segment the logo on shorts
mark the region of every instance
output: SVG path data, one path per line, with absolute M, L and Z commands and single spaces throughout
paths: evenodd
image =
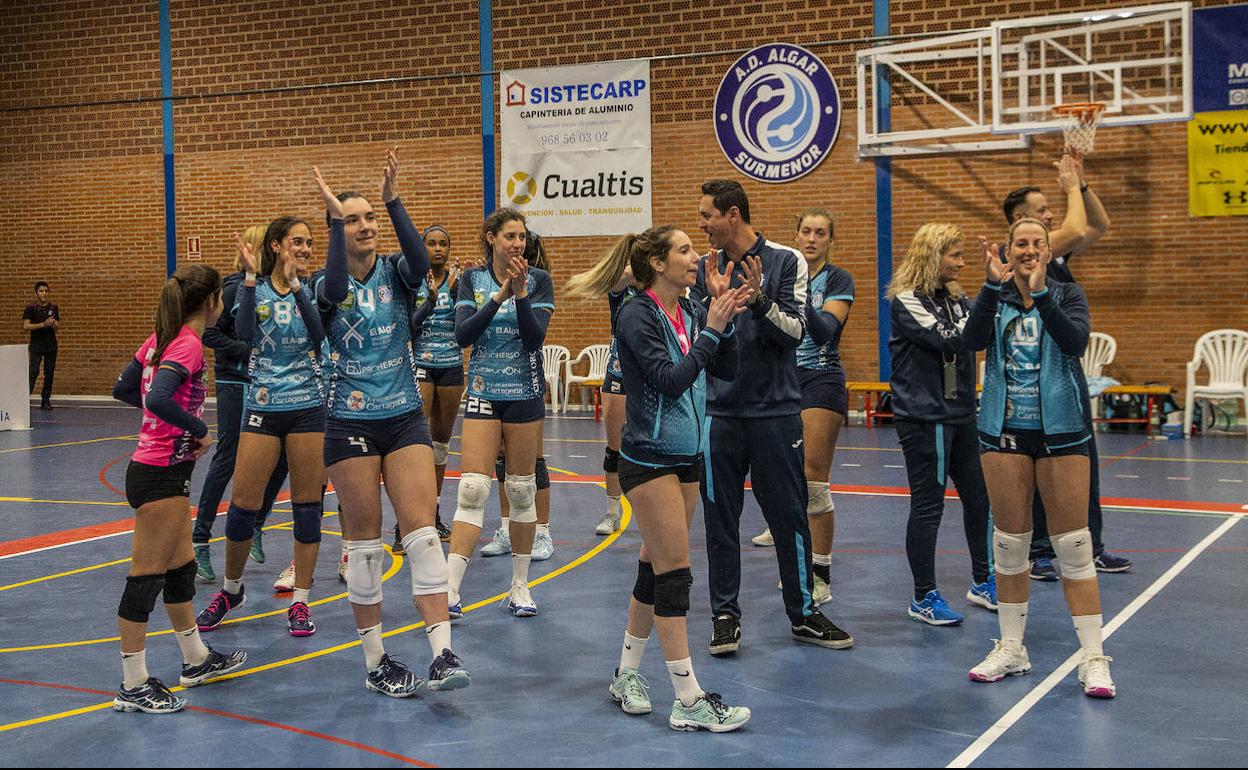
M 258 320 L 263 323 L 269 321 L 272 315 L 272 309 L 268 302 L 257 306 L 256 311 Z
M 347 405 L 348 409 L 354 411 L 362 411 L 365 406 L 365 395 L 360 391 L 354 391 L 349 394 Z
M 377 294 L 379 302 L 383 304 L 389 304 L 393 297 L 392 290 L 387 286 L 382 285 L 378 290 Z
M 788 44 L 768 44 L 750 51 L 735 62 L 722 79 L 715 101 L 714 127 L 721 148 L 732 164 L 746 175 L 763 182 L 780 183 L 792 181 L 812 171 L 830 152 L 838 135 L 842 113 L 838 89 L 828 69 L 815 54 L 799 46 Z
M 258 405 L 264 406 L 270 404 L 270 394 L 267 388 L 261 387 L 256 389 L 255 396 L 255 400 Z

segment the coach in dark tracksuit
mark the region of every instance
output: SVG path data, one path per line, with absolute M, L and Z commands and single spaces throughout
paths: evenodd
M 738 600 L 741 579 L 739 527 L 746 475 L 750 475 L 755 495 L 775 540 L 785 608 L 795 639 L 834 648 L 852 647 L 853 639 L 815 609 L 812 599 L 813 584 L 810 533 L 806 517 L 807 500 L 799 388 L 795 352 L 805 333 L 804 316 L 808 278 L 804 259 L 793 249 L 768 242 L 750 227 L 748 198 L 739 183 L 719 179 L 702 185 L 699 227 L 707 234 L 713 251 L 699 265 L 697 281 L 689 296 L 699 302 L 729 287 L 750 284 L 757 293 L 749 311 L 735 319 L 741 367 L 735 382 L 712 379 L 708 386 L 709 444 L 702 488 L 709 568 L 708 578 L 714 623 L 710 652 L 714 655 L 733 653 L 739 648 L 741 611 Z

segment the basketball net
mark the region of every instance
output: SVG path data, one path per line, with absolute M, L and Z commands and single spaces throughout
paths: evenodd
M 1076 157 L 1085 157 L 1093 152 L 1096 131 L 1106 106 L 1104 103 L 1090 102 L 1088 103 L 1072 103 L 1054 106 L 1052 110 L 1060 122 L 1064 136 L 1066 148 Z

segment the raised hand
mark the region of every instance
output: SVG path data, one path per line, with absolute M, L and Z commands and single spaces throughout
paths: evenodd
M 761 260 L 758 256 L 752 255 L 746 257 L 743 261 L 743 267 L 746 280 L 746 284 L 753 292 L 754 296 L 761 296 L 762 292 L 762 288 L 763 272 L 761 264 Z
M 729 290 L 731 279 L 731 262 L 730 260 L 722 273 L 719 266 L 719 251 L 711 250 L 705 258 L 705 278 L 707 290 L 711 297 L 718 297 Z
M 725 292 L 712 301 L 708 310 L 707 327 L 717 332 L 722 332 L 735 316 L 745 311 L 749 301 L 753 295 L 752 290 L 747 286 L 743 286 Z
M 448 289 L 454 297 L 455 296 L 458 282 L 463 270 L 458 259 L 452 265 L 448 267 Z
M 507 271 L 508 275 L 507 282 L 509 286 L 510 293 L 518 299 L 528 297 L 527 276 L 529 265 L 523 257 L 513 257 L 508 260 Z
M 318 168 L 314 166 L 312 169 L 315 182 L 322 197 L 327 210 L 332 219 L 343 219 L 343 206 L 324 180 Z
M 398 165 L 397 148 L 386 150 L 385 166 L 383 168 L 382 198 L 384 203 L 389 203 L 398 198 L 397 183 Z
M 1030 292 L 1035 293 L 1042 291 L 1046 286 L 1048 258 L 1046 253 L 1038 262 L 1036 267 L 1028 277 L 1028 288 Z
M 1013 267 L 999 258 L 999 246 L 996 242 L 990 244 L 984 236 L 978 236 L 985 263 L 986 279 L 991 282 L 1001 284 L 1013 277 Z
M 1080 178 L 1077 161 L 1069 154 L 1063 154 L 1062 159 L 1054 164 L 1058 171 L 1058 181 L 1063 190 L 1068 193 L 1074 190 L 1078 190 L 1080 186 Z
M 292 287 L 299 282 L 298 271 L 298 258 L 292 253 L 281 255 L 281 267 L 284 279 L 288 286 Z
M 245 272 L 253 275 L 258 272 L 258 263 L 251 245 L 244 243 L 238 233 L 234 233 L 234 238 L 240 257 Z

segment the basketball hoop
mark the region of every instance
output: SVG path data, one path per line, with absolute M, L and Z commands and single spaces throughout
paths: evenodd
M 1077 158 L 1091 154 L 1093 150 L 1095 134 L 1106 105 L 1097 101 L 1087 103 L 1069 103 L 1053 107 L 1052 111 L 1059 119 L 1065 140 L 1065 145 Z

